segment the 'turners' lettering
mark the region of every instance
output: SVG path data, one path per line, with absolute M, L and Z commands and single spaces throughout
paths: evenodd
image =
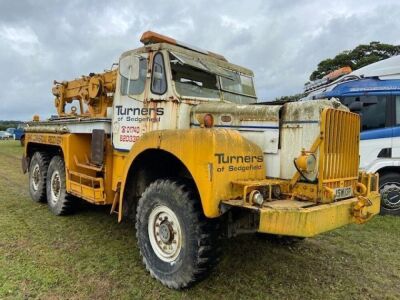
M 216 153 L 215 156 L 216 156 L 218 160 L 218 164 L 235 163 L 246 163 L 263 162 L 263 156 L 247 156 L 249 155 L 243 156 L 238 156 L 226 155 L 223 153 Z
M 117 105 L 116 107 L 117 111 L 117 115 L 130 115 L 134 116 L 139 115 L 145 116 L 153 114 L 151 113 L 154 112 L 155 112 L 157 116 L 163 115 L 164 113 L 164 108 L 134 108 L 130 107 L 128 108 L 124 107 L 121 105 Z

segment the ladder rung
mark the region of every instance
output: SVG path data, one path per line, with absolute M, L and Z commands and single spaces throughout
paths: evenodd
M 69 174 L 72 175 L 88 180 L 92 181 L 96 181 L 100 183 L 103 183 L 103 178 L 101 177 L 95 177 L 84 174 L 77 172 L 73 171 L 69 171 Z
M 75 163 L 77 166 L 82 168 L 91 170 L 99 172 L 103 170 L 103 165 L 99 166 L 97 166 L 89 164 L 89 162 L 85 163 L 83 163 L 79 162 L 77 157 L 74 154 L 74 159 Z M 84 158 L 87 160 L 87 157 Z

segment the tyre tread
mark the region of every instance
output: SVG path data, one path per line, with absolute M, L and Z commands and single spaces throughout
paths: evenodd
M 196 259 L 193 263 L 193 269 L 192 274 L 183 274 L 180 282 L 158 278 L 149 265 L 141 250 L 140 254 L 147 270 L 153 278 L 157 278 L 163 284 L 170 288 L 177 289 L 187 288 L 208 275 L 211 270 L 215 267 L 219 260 L 219 255 L 221 252 L 219 247 L 216 222 L 206 218 L 203 214 L 199 201 L 184 201 L 185 212 L 190 215 L 191 220 L 196 220 L 195 225 L 195 232 L 197 232 L 196 242 L 199 246 L 197 250 Z M 153 190 L 163 191 L 169 185 L 177 192 L 178 198 L 195 200 L 197 198 L 191 185 L 179 179 L 159 179 L 149 185 L 142 195 L 141 199 L 146 199 L 146 196 Z M 136 220 L 138 220 L 143 209 L 144 201 L 139 201 L 137 211 Z M 136 221 L 136 235 L 139 249 L 140 249 L 139 240 L 140 231 L 138 223 Z
M 64 197 L 58 201 L 60 201 L 60 206 L 56 208 L 49 205 L 50 210 L 56 215 L 60 216 L 67 215 L 71 213 L 73 209 L 73 201 L 72 196 L 68 195 L 69 194 L 65 191 Z M 66 183 L 65 168 L 65 164 L 63 158 L 60 156 L 54 156 L 50 162 L 49 166 L 53 167 L 53 163 L 55 166 L 54 168 L 59 170 L 61 178 L 62 181 L 63 179 L 64 185 L 64 187 Z
M 30 190 L 32 200 L 37 202 L 41 202 L 43 203 L 47 201 L 46 187 L 48 168 L 50 162 L 51 156 L 47 153 L 43 151 L 38 151 L 33 154 L 31 161 L 35 159 L 38 160 L 39 166 L 40 164 L 41 174 L 43 178 L 43 183 L 36 199 L 33 197 L 35 197 Z M 30 165 L 29 170 L 31 173 L 31 167 Z M 29 184 L 29 189 L 31 189 L 30 185 L 30 181 Z
M 400 173 L 399 173 L 391 171 L 390 172 L 386 172 L 381 175 L 380 178 L 379 182 L 380 181 L 379 185 L 381 186 L 383 182 L 390 181 L 390 180 L 395 181 L 397 181 L 400 185 Z M 391 215 L 400 216 L 400 208 L 398 209 L 392 210 L 394 209 L 388 209 L 381 205 L 380 215 Z

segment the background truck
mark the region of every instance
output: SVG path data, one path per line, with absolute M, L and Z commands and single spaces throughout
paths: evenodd
M 231 237 L 241 233 L 255 232 L 301 238 L 310 237 L 352 223 L 363 223 L 379 212 L 378 176 L 358 172 L 359 117 L 338 102 L 325 100 L 279 105 L 254 105 L 257 101 L 253 83 L 253 73 L 248 69 L 229 63 L 223 56 L 187 45 L 165 36 L 147 31 L 142 36 L 143 47 L 122 54 L 117 68 L 70 81 L 56 82 L 53 88 L 58 115 L 46 121 L 39 121 L 38 115 L 26 128 L 23 170 L 29 173 L 29 190 L 33 201 L 47 201 L 49 209 L 56 215 L 70 214 L 77 197 L 98 205 L 109 205 L 120 221 L 124 218 L 134 220 L 138 245 L 145 265 L 152 276 L 171 288 L 185 288 L 204 277 L 218 261 L 221 250 L 218 245 L 220 235 Z
M 381 208 L 381 213 L 400 215 L 400 87 L 400 55 L 369 65 L 352 72 L 348 70 L 342 74 L 336 71 L 339 76 L 332 81 L 326 79 L 321 81 L 312 83 L 306 87 L 307 99 L 320 99 L 331 98 L 338 99 L 352 111 L 358 113 L 361 117 L 360 167 L 367 172 L 378 172 L 380 176 Z M 328 75 L 332 78 L 334 72 Z
M 21 141 L 21 145 L 23 145 L 24 141 L 24 134 L 25 136 L 23 125 L 19 124 L 17 128 L 7 128 L 6 131 L 7 132 L 12 135 L 13 139 Z

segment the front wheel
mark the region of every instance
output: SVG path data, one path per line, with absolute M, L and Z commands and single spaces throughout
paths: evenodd
M 157 180 L 146 189 L 139 201 L 137 209 L 136 226 L 136 231 L 138 246 L 146 268 L 154 278 L 170 288 L 178 289 L 188 287 L 205 276 L 218 261 L 217 236 L 216 226 L 214 220 L 207 220 L 203 214 L 199 201 L 190 186 L 174 180 Z
M 380 177 L 381 206 L 381 214 L 400 215 L 400 174 L 392 172 L 384 174 Z

